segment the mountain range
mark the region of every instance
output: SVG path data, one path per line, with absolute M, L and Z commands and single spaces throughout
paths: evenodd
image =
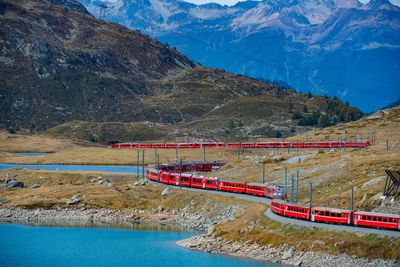
M 362 115 L 360 111 L 337 99 L 309 94 L 301 94 L 278 85 L 238 75 L 230 74 L 222 70 L 204 67 L 194 62 L 174 49 L 139 32 L 117 24 L 96 19 L 76 0 L 0 0 L 0 121 L 0 125 L 10 131 L 27 130 L 31 132 L 45 131 L 55 135 L 66 135 L 97 142 L 124 141 L 184 137 L 214 138 L 229 139 L 233 138 L 280 137 L 302 132 L 316 126 L 324 126 L 357 119 Z
M 101 14 L 99 6 L 106 6 L 102 18 L 142 31 L 164 43 L 168 43 L 193 60 L 207 66 L 221 68 L 231 72 L 288 85 L 300 91 L 326 95 L 337 96 L 368 112 L 391 103 L 400 96 L 400 64 L 400 7 L 393 5 L 387 0 L 372 0 L 365 5 L 356 0 L 269 0 L 240 2 L 233 6 L 223 6 L 216 4 L 197 5 L 177 0 L 80 0 L 95 17 Z

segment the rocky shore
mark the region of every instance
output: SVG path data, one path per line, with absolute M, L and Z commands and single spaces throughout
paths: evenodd
M 177 244 L 188 249 L 199 250 L 209 253 L 216 253 L 240 257 L 249 258 L 262 261 L 286 264 L 296 266 L 306 266 L 315 267 L 328 266 L 337 267 L 376 266 L 383 267 L 400 266 L 400 260 L 387 260 L 375 259 L 371 260 L 363 258 L 352 257 L 345 254 L 335 255 L 330 255 L 322 252 L 306 251 L 299 251 L 286 245 L 278 247 L 268 246 L 261 246 L 254 244 L 228 241 L 221 238 L 213 236 L 211 228 L 208 234 L 204 234 L 176 242 Z
M 26 209 L 17 207 L 9 208 L 0 208 L 0 222 L 44 223 L 42 224 L 55 223 L 59 223 L 65 225 L 66 223 L 77 224 L 108 224 L 112 225 L 129 224 L 149 224 L 176 225 L 201 232 L 205 232 L 209 226 L 223 222 L 229 221 L 235 219 L 235 213 L 244 208 L 239 205 L 232 205 L 222 206 L 222 204 L 210 203 L 195 212 L 193 205 L 196 203 L 192 203 L 180 210 L 175 209 L 166 211 L 161 205 L 156 209 L 99 209 L 87 207 L 82 205 L 67 207 L 60 207 L 52 209 Z

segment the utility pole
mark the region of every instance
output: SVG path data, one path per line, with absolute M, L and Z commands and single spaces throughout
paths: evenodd
M 299 191 L 299 186 L 298 188 L 299 184 L 299 171 L 297 171 L 296 176 L 296 203 L 298 203 Z
M 154 162 L 155 166 L 157 162 L 157 157 L 158 153 L 157 152 L 157 147 L 154 152 Z
M 240 146 L 239 144 L 237 154 L 238 160 L 240 160 L 240 156 L 241 152 L 240 150 Z
M 354 187 L 352 184 L 351 189 L 351 204 L 350 209 L 353 210 L 354 210 Z
M 286 167 L 285 169 L 285 190 L 287 193 L 288 189 L 288 172 Z
M 203 162 L 207 161 L 206 160 L 206 148 L 207 147 L 203 146 Z
M 294 203 L 294 175 L 292 175 L 292 179 L 291 194 L 291 203 Z
M 158 173 L 158 182 L 160 182 L 160 167 L 159 154 L 157 154 L 157 163 L 158 169 L 157 167 Z
M 176 144 L 176 163 L 178 161 L 179 157 L 179 150 L 177 142 Z
M 137 165 L 136 165 L 138 169 L 137 172 L 137 180 L 139 180 L 139 176 L 140 172 L 139 170 L 140 164 L 139 160 L 140 154 L 138 147 L 136 150 L 137 150 Z
M 182 172 L 182 159 L 180 159 L 180 169 L 179 182 L 179 186 L 181 190 L 181 186 Z
M 313 187 L 312 186 L 312 182 L 310 182 L 309 185 L 309 203 L 310 209 L 312 206 L 312 193 Z
M 104 19 L 106 15 L 108 7 L 109 8 L 105 3 L 101 3 L 99 6 L 99 18 L 103 20 L 104 20 Z
M 145 177 L 145 150 L 142 150 L 142 178 L 144 181 Z
M 262 182 L 264 185 L 265 181 L 265 162 L 263 162 L 262 165 Z

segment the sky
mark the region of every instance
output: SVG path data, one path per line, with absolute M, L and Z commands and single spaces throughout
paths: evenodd
M 222 5 L 233 5 L 240 1 L 238 0 L 184 0 L 184 1 L 197 4 L 214 3 L 218 3 Z M 400 0 L 390 0 L 392 3 L 397 5 L 400 6 Z M 365 3 L 369 2 L 369 0 L 359 0 L 360 2 Z M 243 1 L 245 0 L 240 0 Z

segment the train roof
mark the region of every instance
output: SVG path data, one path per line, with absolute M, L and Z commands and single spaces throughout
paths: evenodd
M 358 211 L 353 212 L 356 214 L 365 215 L 372 215 L 386 217 L 391 217 L 400 218 L 400 214 L 381 213 L 377 212 Z
M 248 184 L 249 185 L 262 186 L 266 186 L 268 185 L 264 183 L 250 182 L 246 184 Z
M 304 208 L 308 208 L 310 207 L 309 205 L 294 203 L 289 202 L 284 200 L 278 199 L 274 199 L 271 201 L 276 202 L 277 202 L 281 204 L 285 204 L 287 205 L 300 207 Z
M 317 210 L 322 210 L 334 212 L 350 212 L 348 213 L 352 212 L 352 210 L 346 209 L 335 208 L 327 207 L 312 207 L 312 209 Z
M 237 183 L 245 184 L 246 182 L 237 181 L 227 180 L 221 180 L 221 182 Z
M 276 202 L 282 204 L 288 203 L 284 200 L 280 199 L 273 199 L 272 202 Z

